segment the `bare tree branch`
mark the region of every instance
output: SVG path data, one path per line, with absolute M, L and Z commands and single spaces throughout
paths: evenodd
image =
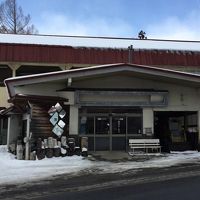
M 5 1 L 0 4 L 0 33 L 8 33 L 21 34 L 19 33 L 28 34 L 32 34 L 39 33 L 33 24 L 30 24 L 31 18 L 29 14 L 28 15 L 24 15 L 22 8 L 17 4 L 17 0 L 3 0 Z

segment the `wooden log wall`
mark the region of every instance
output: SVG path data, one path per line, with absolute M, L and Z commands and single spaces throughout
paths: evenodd
M 50 122 L 50 117 L 48 113 L 48 111 L 51 107 L 52 106 L 56 104 L 55 102 L 51 103 L 30 102 L 32 115 L 31 122 L 31 126 L 30 126 L 32 134 L 32 137 L 37 140 L 39 138 L 46 139 L 44 138 L 52 137 L 56 137 L 54 138 L 58 137 L 52 132 L 53 126 Z M 69 107 L 67 106 L 63 106 L 64 109 L 67 113 L 64 119 L 63 119 L 66 124 L 63 135 L 67 136 L 68 134 L 69 115 Z

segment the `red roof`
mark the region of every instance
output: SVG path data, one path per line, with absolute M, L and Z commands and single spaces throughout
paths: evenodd
M 63 46 L 49 45 L 25 44 L 16 44 L 0 43 L 0 62 L 20 62 L 43 63 L 56 63 L 60 64 L 64 63 L 83 64 L 90 64 L 88 65 L 97 64 L 125 63 L 129 62 L 129 53 L 128 49 L 101 48 L 96 48 L 88 47 L 90 48 L 78 47 Z M 171 66 L 200 66 L 200 52 L 195 51 L 161 50 L 157 50 L 137 49 L 132 52 L 132 61 L 131 63 L 143 65 Z

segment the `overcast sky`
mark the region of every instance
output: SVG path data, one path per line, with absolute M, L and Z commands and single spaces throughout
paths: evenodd
M 98 36 L 137 37 L 138 32 L 142 29 L 147 33 L 148 38 L 177 39 L 200 40 L 200 0 L 18 0 L 18 4 L 22 6 L 24 13 L 29 13 L 32 18 L 32 22 L 37 28 L 41 34 L 56 34 L 75 35 Z

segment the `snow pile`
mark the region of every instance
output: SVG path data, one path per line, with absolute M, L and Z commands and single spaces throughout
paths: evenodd
M 38 179 L 42 179 L 56 175 L 58 175 L 66 173 L 73 173 L 78 172 L 83 169 L 91 167 L 93 164 L 92 162 L 88 160 L 78 156 L 59 158 L 55 158 L 32 161 L 18 160 L 16 160 L 14 155 L 11 154 L 6 151 L 6 146 L 0 146 L 0 184 L 6 184 L 11 183 L 24 182 L 33 181 Z
M 64 157 L 47 159 L 32 161 L 16 160 L 14 155 L 7 152 L 6 146 L 0 146 L 0 184 L 10 184 L 28 182 L 47 178 L 51 178 L 52 176 L 64 174 L 74 174 L 82 172 L 95 173 L 112 173 L 121 172 L 132 169 L 135 169 L 135 173 L 136 171 L 142 168 L 166 167 L 184 163 L 195 162 L 200 162 L 200 153 L 195 151 L 177 152 L 172 152 L 171 154 L 167 154 L 156 156 L 152 158 L 141 161 L 134 161 L 134 158 L 132 161 L 120 162 L 96 161 L 91 161 L 80 156 Z
M 157 168 L 168 167 L 180 164 L 192 163 L 196 162 L 200 162 L 200 152 L 194 151 L 186 151 L 184 152 L 171 152 L 170 154 L 166 154 L 158 155 L 148 159 L 148 156 L 145 160 L 141 161 L 134 161 L 134 157 L 133 160 L 133 161 L 114 163 L 113 163 L 109 165 L 105 162 L 104 164 L 103 162 L 98 164 L 99 173 L 112 173 L 124 171 L 133 169 L 150 168 Z

